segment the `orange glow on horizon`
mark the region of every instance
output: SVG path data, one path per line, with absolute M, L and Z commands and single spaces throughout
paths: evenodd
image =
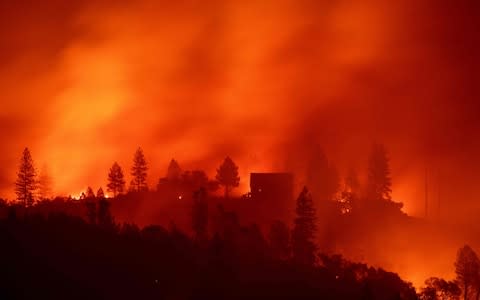
M 215 179 L 216 170 L 227 155 L 239 166 L 240 185 L 231 192 L 235 197 L 249 192 L 249 177 L 251 172 L 293 172 L 297 194 L 306 181 L 306 166 L 322 149 L 343 180 L 350 168 L 356 169 L 363 185 L 366 177 L 369 151 L 373 143 L 383 143 L 389 152 L 392 180 L 392 200 L 404 203 L 403 211 L 424 226 L 437 221 L 446 232 L 450 224 L 476 224 L 480 210 L 478 199 L 480 133 L 477 58 L 478 43 L 471 9 L 467 4 L 441 5 L 433 1 L 309 1 L 283 0 L 247 1 L 162 1 L 140 0 L 126 3 L 85 1 L 67 8 L 44 4 L 25 16 L 22 9 L 13 9 L 4 16 L 0 57 L 0 130 L 5 141 L 0 158 L 0 198 L 15 199 L 14 185 L 21 150 L 29 146 L 37 168 L 46 164 L 51 174 L 54 194 L 79 199 L 88 186 L 96 192 L 101 186 L 107 198 L 114 195 L 107 193 L 107 174 L 114 161 L 122 167 L 128 188 L 134 151 L 140 146 L 144 150 L 148 166 L 148 186 L 154 191 L 173 157 L 184 170 L 204 170 L 210 179 Z M 420 286 L 429 274 L 451 278 L 452 261 L 459 244 L 471 238 L 466 226 L 453 233 L 432 235 L 425 229 L 425 237 L 396 235 L 383 253 L 368 253 L 372 264 L 384 265 Z M 423 256 L 435 242 L 445 248 L 429 257 Z M 416 251 L 402 248 L 411 239 Z M 148 208 L 150 216 L 157 217 L 155 208 Z M 425 212 L 426 188 L 429 212 Z M 374 241 L 379 249 L 383 249 L 382 241 Z

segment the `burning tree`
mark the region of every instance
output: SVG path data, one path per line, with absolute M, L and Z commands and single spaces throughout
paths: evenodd
M 374 144 L 369 160 L 368 173 L 368 196 L 373 200 L 391 200 L 391 191 L 392 193 L 391 184 L 392 186 L 390 174 L 389 160 L 386 149 L 383 145 L 379 144 Z

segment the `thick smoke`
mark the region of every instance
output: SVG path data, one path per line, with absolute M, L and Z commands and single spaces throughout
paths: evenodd
M 394 199 L 405 203 L 404 211 L 417 216 L 424 214 L 425 172 L 430 196 L 430 217 L 452 222 L 460 220 L 467 223 L 477 218 L 479 209 L 477 191 L 480 146 L 479 95 L 479 1 L 453 1 L 352 1 L 271 0 L 267 1 L 104 1 L 100 4 L 89 1 L 52 1 L 0 1 L 0 134 L 3 142 L 0 151 L 0 196 L 12 199 L 17 163 L 24 146 L 30 147 L 39 169 L 46 164 L 51 171 L 57 194 L 77 194 L 90 185 L 95 189 L 105 185 L 108 168 L 116 160 L 128 171 L 134 151 L 139 145 L 144 148 L 150 167 L 150 184 L 154 186 L 173 156 L 186 169 L 203 168 L 213 177 L 215 168 L 227 154 L 239 164 L 242 177 L 241 193 L 248 189 L 248 172 L 255 171 L 294 170 L 298 179 L 303 176 L 296 166 L 304 164 L 314 144 L 320 145 L 342 173 L 352 166 L 362 173 L 372 142 L 383 142 L 389 150 L 392 164 Z M 373 262 L 394 270 L 417 282 L 429 274 L 449 276 L 455 250 L 470 236 L 466 232 L 452 239 L 425 232 L 430 241 L 421 236 L 417 242 L 409 233 L 402 231 L 386 245 L 374 246 Z M 412 253 L 401 247 L 406 241 L 419 244 Z M 432 245 L 444 245 L 431 256 Z
M 241 167 L 244 192 L 247 188 L 249 171 L 287 170 L 286 158 L 299 157 L 312 144 L 321 144 L 341 171 L 353 166 L 362 171 L 371 144 L 376 140 L 385 143 L 391 154 L 395 198 L 404 202 L 406 212 L 423 215 L 424 173 L 428 170 L 432 195 L 441 191 L 444 210 L 463 216 L 475 203 L 474 190 L 479 164 L 476 154 L 480 148 L 478 136 L 478 78 L 474 72 L 478 67 L 478 4 L 473 1 L 440 1 L 389 3 L 382 1 L 241 1 L 190 1 L 173 2 L 169 1 L 139 1 L 97 4 L 87 1 L 49 1 L 43 4 L 28 0 L 1 4 L 0 76 L 1 98 L 0 122 L 3 139 L 0 179 L 1 195 L 11 198 L 17 160 L 22 148 L 29 145 L 39 167 L 46 163 L 52 171 L 57 193 L 76 194 L 88 185 L 105 186 L 107 168 L 116 160 L 127 170 L 134 150 L 139 145 L 145 149 L 151 168 L 150 184 L 154 185 L 173 156 L 186 168 L 205 168 L 211 175 L 224 156 L 231 155 Z

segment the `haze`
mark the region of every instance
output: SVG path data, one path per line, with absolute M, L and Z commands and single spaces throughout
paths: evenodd
M 205 168 L 211 175 L 224 156 L 231 155 L 239 164 L 242 177 L 242 193 L 248 190 L 248 172 L 292 169 L 285 158 L 298 157 L 313 143 L 320 144 L 343 173 L 350 165 L 363 171 L 370 146 L 374 141 L 382 141 L 389 150 L 392 164 L 394 199 L 404 202 L 406 213 L 423 216 L 425 169 L 429 170 L 432 192 L 441 190 L 444 210 L 449 212 L 449 218 L 474 219 L 478 200 L 473 192 L 478 181 L 479 154 L 478 47 L 478 3 L 474 1 L 403 1 L 399 3 L 380 1 L 201 1 L 136 1 L 95 3 L 77 0 L 39 2 L 31 1 L 2 2 L 0 9 L 0 132 L 4 142 L 0 151 L 0 196 L 11 198 L 20 153 L 25 146 L 30 146 L 38 168 L 46 164 L 53 175 L 57 194 L 78 194 L 88 185 L 105 187 L 107 170 L 114 160 L 129 169 L 134 150 L 141 145 L 152 167 L 148 181 L 154 186 L 173 156 L 186 168 Z

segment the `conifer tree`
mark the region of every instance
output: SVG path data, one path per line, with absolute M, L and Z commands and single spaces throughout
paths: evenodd
M 138 192 L 148 190 L 147 181 L 147 171 L 148 169 L 145 157 L 142 149 L 138 148 L 134 156 L 133 165 L 131 169 L 131 175 L 133 178 L 130 184 L 130 190 Z
M 333 200 L 335 197 L 340 187 L 340 178 L 337 169 L 333 163 L 329 161 L 325 153 L 321 147 L 318 146 L 313 149 L 309 159 L 306 171 L 306 183 L 310 188 L 311 193 L 318 201 Z
M 311 195 L 306 187 L 304 187 L 297 200 L 296 207 L 296 217 L 294 223 L 294 228 L 292 234 L 292 252 L 294 261 L 302 265 L 313 265 L 315 261 L 315 252 L 316 248 L 314 239 L 316 230 L 316 213 Z
M 176 181 L 180 179 L 182 174 L 182 171 L 178 163 L 175 159 L 172 159 L 168 167 L 167 174 L 167 179 L 170 181 Z
M 219 183 L 225 187 L 225 198 L 228 198 L 230 190 L 234 187 L 238 187 L 240 179 L 238 173 L 238 168 L 231 158 L 227 156 L 222 164 L 217 171 L 216 179 Z
M 392 193 L 391 184 L 392 186 L 390 174 L 389 160 L 386 149 L 383 145 L 379 144 L 374 144 L 369 160 L 368 173 L 368 183 L 367 187 L 368 197 L 372 200 L 391 200 L 391 191 Z
M 476 286 L 478 282 L 478 278 L 480 275 L 480 261 L 477 255 L 471 247 L 466 245 L 459 249 L 457 254 L 457 258 L 455 262 L 455 271 L 457 276 L 457 280 L 463 290 L 464 298 L 466 300 L 468 299 L 469 291 L 472 290 L 480 288 Z
M 37 186 L 36 171 L 34 167 L 34 163 L 30 152 L 28 148 L 25 148 L 22 155 L 15 185 L 15 191 L 17 196 L 17 200 L 21 202 L 25 207 L 27 207 L 33 204 L 35 191 L 37 190 Z
M 358 201 L 359 195 L 360 185 L 357 174 L 353 168 L 350 168 L 347 175 L 344 179 L 344 187 L 341 193 L 339 200 L 341 207 L 341 213 L 347 213 L 352 212 L 353 208 L 358 208 Z
M 86 198 L 88 199 L 92 199 L 96 197 L 94 193 L 92 188 L 90 187 L 88 187 L 86 193 Z
M 94 192 L 90 185 L 87 189 L 86 193 L 81 194 L 85 197 L 84 201 L 86 208 L 86 215 L 87 219 L 90 224 L 95 225 L 97 222 L 97 200 Z M 99 191 L 100 192 L 101 188 Z
M 105 197 L 105 195 L 103 189 L 100 187 L 97 192 L 97 196 L 95 196 L 99 199 L 104 199 Z
M 108 179 L 109 183 L 107 185 L 107 190 L 112 193 L 113 193 L 114 199 L 118 195 L 124 192 L 125 188 L 125 184 L 124 175 L 122 170 L 120 166 L 116 161 L 111 168 L 108 175 Z

